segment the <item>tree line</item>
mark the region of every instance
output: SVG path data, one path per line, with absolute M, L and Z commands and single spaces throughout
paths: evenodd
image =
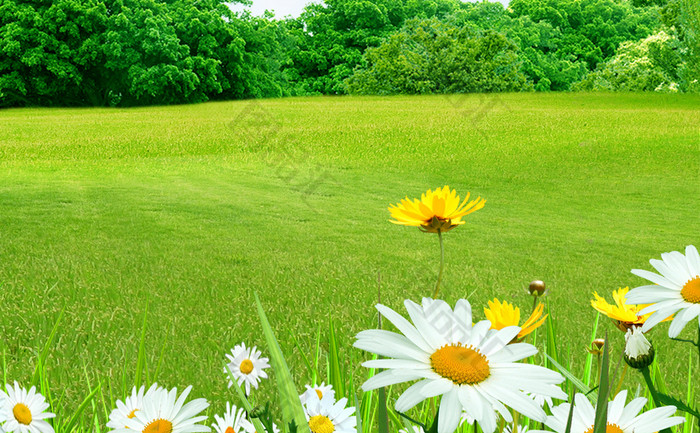
M 221 0 L 3 0 L 0 6 L 0 107 L 25 106 L 124 106 L 189 103 L 216 100 L 326 94 L 400 94 L 582 90 L 700 92 L 700 3 L 695 0 L 512 0 L 507 8 L 492 2 L 464 3 L 459 0 L 327 0 L 322 4 L 309 4 L 298 18 L 276 20 L 269 14 L 257 18 L 246 12 L 234 12 Z

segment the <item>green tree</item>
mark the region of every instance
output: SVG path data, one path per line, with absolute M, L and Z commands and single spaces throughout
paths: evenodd
M 640 41 L 622 43 L 615 56 L 600 65 L 597 70 L 587 75 L 581 82 L 574 85 L 574 90 L 638 91 L 668 91 L 675 92 L 679 90 L 679 65 L 681 64 L 680 45 L 677 38 L 661 31 Z
M 526 84 L 526 78 L 519 69 L 520 63 L 516 53 L 517 47 L 501 34 L 490 30 L 479 31 L 466 27 L 460 27 L 432 18 L 428 19 L 414 19 L 407 21 L 401 31 L 392 35 L 379 47 L 367 49 L 365 56 L 366 67 L 358 68 L 353 76 L 348 81 L 348 88 L 351 93 L 388 94 L 407 93 L 411 94 L 436 93 L 495 92 L 521 90 Z

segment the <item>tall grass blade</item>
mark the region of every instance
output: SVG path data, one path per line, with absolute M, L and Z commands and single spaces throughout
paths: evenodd
M 564 433 L 569 433 L 571 432 L 574 409 L 575 401 L 575 397 L 571 399 L 570 409 L 567 417 L 567 421 Z
M 593 433 L 606 433 L 607 429 L 608 406 L 609 384 L 609 341 L 606 331 L 605 341 L 603 348 L 599 386 L 598 389 L 598 395 Z
M 65 306 L 61 311 L 45 344 L 39 356 L 32 379 L 31 384 L 40 388 L 42 376 L 44 371 L 50 348 L 52 345 L 58 330 L 65 311 Z
M 377 389 L 378 399 L 378 411 L 377 415 L 378 419 L 378 433 L 388 433 L 389 431 L 388 418 L 386 389 L 384 387 Z
M 62 430 L 63 433 L 71 433 L 81 416 L 83 412 L 87 406 L 93 399 L 97 393 L 101 388 L 99 384 L 97 387 L 93 389 L 89 395 L 85 398 L 66 425 Z
M 142 327 L 139 345 L 135 378 L 134 385 L 137 389 L 141 387 L 142 383 L 142 374 L 144 369 L 145 363 L 145 343 L 146 329 L 148 309 L 148 300 L 146 304 L 142 323 Z
M 282 410 L 282 415 L 285 425 L 289 425 L 292 421 L 296 424 L 297 429 L 297 433 L 310 433 L 307 421 L 291 374 L 283 354 L 262 306 L 257 293 L 254 293 L 258 312 L 270 355 L 271 364 L 275 373 L 276 381 L 280 399 L 279 403 Z
M 572 373 L 567 369 L 547 354 L 545 354 L 549 361 L 580 391 L 588 396 L 591 401 L 594 402 L 598 399 L 598 392 L 593 391 Z
M 594 355 L 589 351 L 587 355 L 586 360 L 584 372 L 584 381 L 587 386 L 590 386 L 591 377 L 593 368 L 593 361 Z M 589 348 L 592 347 L 593 342 L 596 336 L 600 317 L 600 313 L 598 312 L 595 320 L 589 344 Z
M 339 349 L 336 333 L 334 327 L 333 320 L 329 318 L 330 323 L 329 328 L 329 369 L 328 373 L 330 382 L 336 392 L 337 395 L 346 396 L 344 377 L 340 364 Z

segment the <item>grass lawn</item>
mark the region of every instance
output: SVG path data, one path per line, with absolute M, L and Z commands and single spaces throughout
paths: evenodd
M 559 329 L 560 348 L 569 355 L 574 371 L 581 372 L 595 312 L 589 305 L 593 290 L 612 300 L 612 289 L 646 284 L 629 272 L 632 268 L 651 269 L 647 260 L 700 241 L 700 97 L 683 95 L 573 94 L 509 94 L 442 97 L 328 97 L 211 103 L 189 106 L 124 109 L 21 109 L 0 111 L 0 338 L 6 357 L 6 379 L 28 383 L 37 356 L 62 308 L 66 313 L 50 355 L 50 381 L 55 393 L 66 392 L 65 405 L 76 405 L 85 394 L 85 381 L 110 380 L 113 391 L 120 396 L 122 375 L 132 383 L 143 315 L 148 303 L 146 347 L 151 377 L 163 349 L 158 381 L 168 386 L 194 385 L 194 395 L 208 397 L 218 412 L 231 395 L 221 372 L 225 353 L 239 342 L 264 345 L 252 296 L 257 290 L 302 388 L 309 375 L 290 336 L 295 335 L 304 351 L 312 350 L 318 327 L 325 331 L 332 316 L 346 353 L 357 361 L 362 355 L 350 347 L 355 333 L 376 323 L 377 273 L 381 271 L 382 301 L 403 313 L 402 300 L 431 295 L 439 256 L 437 237 L 388 223 L 387 205 L 444 184 L 487 198 L 486 208 L 467 217 L 467 223 L 445 235 L 446 265 L 442 294 L 449 302 L 468 296 L 479 319 L 486 301 L 494 297 L 511 300 L 529 312 L 531 300 L 524 290 L 532 279 L 543 279 L 549 287 L 548 302 Z M 670 387 L 678 398 L 684 394 L 690 345 L 669 342 L 664 323 L 651 333 Z M 614 362 L 625 341 L 609 321 L 601 321 L 600 337 L 607 329 L 613 338 Z M 628 371 L 628 383 L 634 392 L 639 374 Z M 696 338 L 695 326 L 689 325 L 680 337 Z M 272 393 L 272 384 L 265 383 L 263 393 Z

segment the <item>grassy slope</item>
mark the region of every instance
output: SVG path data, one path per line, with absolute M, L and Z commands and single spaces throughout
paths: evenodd
M 608 297 L 619 286 L 643 284 L 628 271 L 633 268 L 651 269 L 647 260 L 700 241 L 700 149 L 699 145 L 700 97 L 655 95 L 520 94 L 495 96 L 288 99 L 125 110 L 13 110 L 0 112 L 0 314 L 0 331 L 8 358 L 9 377 L 25 381 L 32 368 L 33 351 L 42 345 L 60 309 L 66 307 L 66 318 L 51 360 L 53 386 L 77 400 L 85 365 L 92 376 L 118 378 L 125 367 L 132 376 L 142 313 L 149 301 L 148 356 L 152 365 L 167 338 L 160 381 L 170 386 L 194 384 L 196 394 L 220 400 L 228 396 L 220 372 L 224 353 L 240 341 L 263 343 L 252 302 L 252 292 L 258 290 L 285 347 L 292 353 L 291 332 L 298 335 L 304 348 L 311 348 L 316 326 L 326 327 L 331 314 L 350 353 L 353 334 L 373 324 L 377 270 L 382 272 L 383 302 L 400 309 L 402 300 L 431 294 L 438 254 L 436 237 L 387 223 L 387 205 L 444 184 L 488 198 L 486 208 L 468 217 L 468 224 L 446 235 L 446 271 L 442 293 L 449 302 L 468 295 L 477 313 L 492 296 L 514 300 L 527 311 L 530 301 L 523 291 L 530 279 L 545 279 L 550 289 L 549 301 L 577 369 L 582 369 L 584 349 L 595 314 L 588 304 L 594 289 Z M 676 355 L 664 359 L 671 383 L 682 386 L 688 347 L 667 342 L 664 325 L 653 333 L 661 352 Z M 306 378 L 298 352 L 290 356 L 301 383 Z M 606 321 L 619 351 L 624 340 Z

